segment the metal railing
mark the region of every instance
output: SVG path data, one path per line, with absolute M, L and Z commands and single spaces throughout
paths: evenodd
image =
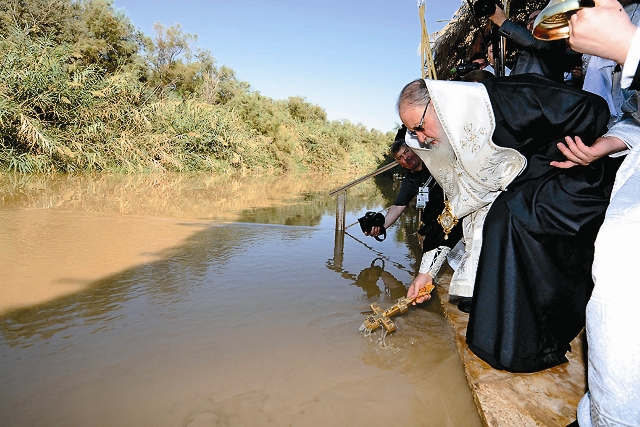
M 394 161 L 386 165 L 339 188 L 331 191 L 328 195 L 332 196 L 337 195 L 336 216 L 336 231 L 345 231 L 346 203 L 346 194 L 348 189 L 358 184 L 389 170 L 398 165 L 398 161 Z

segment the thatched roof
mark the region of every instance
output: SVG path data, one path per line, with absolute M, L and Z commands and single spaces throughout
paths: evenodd
M 491 22 L 486 18 L 482 18 L 477 23 L 470 11 L 469 5 L 466 1 L 458 10 L 451 21 L 438 33 L 433 47 L 436 70 L 439 79 L 445 79 L 449 74 L 450 70 L 458 64 L 460 60 L 471 56 L 475 51 L 483 49 L 481 35 L 489 31 Z M 530 13 L 536 10 L 544 8 L 549 2 L 544 0 L 511 0 L 509 18 L 523 25 Z M 515 52 L 513 44 L 507 43 L 507 57 L 506 64 L 510 66 Z M 476 2 L 472 0 L 472 5 Z

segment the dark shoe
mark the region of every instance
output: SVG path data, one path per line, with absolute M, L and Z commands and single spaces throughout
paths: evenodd
M 538 370 L 546 369 L 563 364 L 568 362 L 566 355 L 566 353 L 571 351 L 570 344 L 566 343 L 556 343 L 553 347 L 553 349 L 543 349 L 541 352 L 542 354 L 536 358 L 539 368 Z
M 472 298 L 470 297 L 462 297 L 459 301 L 457 305 L 458 309 L 463 312 L 466 313 L 470 313 L 471 309 L 472 302 Z
M 579 427 L 578 421 L 576 419 L 575 421 L 566 426 L 567 427 Z

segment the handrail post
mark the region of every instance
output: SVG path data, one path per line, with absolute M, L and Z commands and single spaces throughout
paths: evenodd
M 347 228 L 345 226 L 346 204 L 346 193 L 348 189 L 362 182 L 388 170 L 389 170 L 398 165 L 397 159 L 394 161 L 380 168 L 337 189 L 330 191 L 329 196 L 337 196 L 336 217 L 336 230 L 343 231 Z
M 344 249 L 345 231 L 336 229 L 334 237 L 334 256 L 332 262 L 332 269 L 338 272 L 343 272 Z
M 345 190 L 337 194 L 336 215 L 336 230 L 341 231 L 345 231 L 346 204 L 346 195 L 347 191 Z

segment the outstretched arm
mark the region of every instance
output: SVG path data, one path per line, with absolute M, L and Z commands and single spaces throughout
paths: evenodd
M 577 165 L 581 165 L 585 166 L 602 157 L 627 149 L 627 145 L 617 137 L 609 136 L 605 136 L 598 139 L 593 145 L 589 146 L 585 145 L 579 137 L 572 138 L 568 136 L 565 139 L 565 144 L 559 142 L 557 145 L 559 149 L 567 158 L 565 162 L 554 161 L 549 164 L 559 168 L 570 168 Z
M 493 15 L 488 18 L 498 26 L 498 32 L 499 34 L 508 38 L 520 46 L 540 50 L 544 50 L 557 49 L 561 43 L 536 39 L 530 30 L 508 19 L 506 15 L 502 9 L 497 6 Z

